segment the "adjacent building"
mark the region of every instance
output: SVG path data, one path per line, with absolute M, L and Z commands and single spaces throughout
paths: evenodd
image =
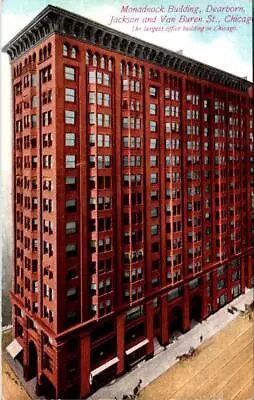
M 22 363 L 26 380 L 37 375 L 37 391 L 52 398 L 72 398 L 85 397 L 99 386 L 130 369 L 139 359 L 153 357 L 155 343 L 166 345 L 175 330 L 188 331 L 192 319 L 203 320 L 253 285 L 253 207 L 254 177 L 253 96 L 250 82 L 168 50 L 145 42 L 56 7 L 48 6 L 3 48 L 10 55 L 12 76 L 14 255 L 12 297 L 13 313 L 13 353 Z

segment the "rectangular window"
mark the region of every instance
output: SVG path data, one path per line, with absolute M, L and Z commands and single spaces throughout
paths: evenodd
M 158 225 L 152 225 L 151 228 L 151 234 L 153 235 L 157 235 L 159 231 Z
M 69 146 L 71 147 L 75 146 L 75 133 L 65 133 L 65 146 Z
M 97 72 L 97 84 L 102 84 L 102 73 L 101 72 Z
M 77 297 L 77 288 L 71 288 L 67 290 L 67 296 L 68 300 L 69 300 L 73 299 Z
M 102 105 L 103 101 L 103 94 L 100 92 L 98 92 L 97 95 L 97 103 L 98 105 Z
M 104 73 L 103 76 L 103 84 L 106 86 L 110 86 L 110 78 L 108 74 Z
M 94 71 L 89 71 L 88 80 L 88 81 L 91 85 L 91 83 L 96 83 L 96 72 Z
M 75 102 L 75 89 L 69 88 L 65 88 L 65 101 L 70 102 Z
M 157 95 L 157 88 L 155 87 L 150 86 L 149 92 L 151 97 L 156 97 Z
M 32 114 L 31 117 L 31 125 L 32 127 L 36 127 L 37 123 L 37 116 L 34 114 Z
M 104 114 L 104 127 L 110 127 L 110 115 L 108 114 Z
M 95 92 L 89 92 L 89 104 L 95 104 L 96 99 Z
M 151 184 L 155 184 L 158 183 L 158 174 L 154 173 L 153 172 L 150 176 L 150 180 Z
M 77 255 L 77 245 L 75 244 L 67 244 L 66 249 L 66 256 L 68 257 L 72 257 Z
M 128 128 L 129 126 L 129 121 L 128 117 L 124 117 L 123 119 L 122 117 L 122 127 L 124 128 Z
M 150 166 L 152 167 L 156 167 L 158 164 L 158 160 L 157 156 L 152 155 L 151 157 L 150 155 Z
M 74 221 L 70 221 L 66 223 L 66 226 L 65 230 L 66 234 L 72 234 L 76 233 L 77 229 L 77 223 Z
M 151 217 L 158 217 L 158 208 L 156 207 L 154 208 L 152 208 L 151 211 Z
M 71 191 L 72 190 L 76 190 L 76 177 L 68 176 L 65 179 L 66 189 Z
M 103 97 L 103 105 L 108 107 L 109 105 L 110 107 L 110 95 L 106 93 L 105 93 Z
M 151 103 L 150 106 L 150 115 L 156 115 L 157 111 L 157 107 L 156 104 Z
M 89 113 L 89 124 L 92 125 L 96 124 L 96 114 L 94 113 Z
M 141 88 L 140 81 L 136 81 L 135 84 L 135 89 L 136 93 L 140 93 Z
M 97 116 L 97 122 L 98 126 L 101 126 L 99 127 L 103 126 L 103 114 L 99 113 Z
M 128 91 L 129 87 L 129 83 L 128 79 L 124 79 L 122 82 L 122 90 L 124 91 Z
M 37 106 L 37 98 L 38 97 L 34 96 L 33 95 L 31 103 L 31 107 L 33 108 Z
M 76 166 L 76 156 L 74 155 L 66 155 L 65 158 L 65 167 L 68 168 L 75 168 Z
M 170 89 L 166 88 L 165 91 L 165 96 L 164 94 L 165 99 L 170 99 Z
M 67 212 L 75 212 L 76 210 L 76 199 L 68 199 L 70 200 L 66 200 L 65 207 Z
M 150 121 L 150 131 L 152 132 L 156 132 L 157 130 L 157 122 L 155 121 Z
M 36 88 L 37 82 L 36 74 L 32 74 L 31 77 L 31 84 L 34 88 L 35 86 Z
M 74 114 L 77 114 L 73 111 L 65 110 L 65 123 L 68 124 L 73 124 L 71 125 L 75 124 L 75 119 L 76 115 Z
M 156 149 L 157 147 L 157 139 L 150 139 L 150 149 Z
M 65 79 L 68 80 L 75 81 L 75 68 L 71 67 L 69 67 L 65 66 Z

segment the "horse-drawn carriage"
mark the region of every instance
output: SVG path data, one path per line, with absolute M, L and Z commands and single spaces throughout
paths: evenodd
M 177 356 L 176 359 L 180 361 L 180 362 L 186 360 L 196 357 L 198 353 L 197 349 L 195 349 L 195 348 L 191 346 L 189 349 L 190 350 L 186 353 L 184 353 L 182 354 Z

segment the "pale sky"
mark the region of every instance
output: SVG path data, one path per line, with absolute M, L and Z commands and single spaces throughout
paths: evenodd
M 226 32 L 185 32 L 167 33 L 135 32 L 135 34 L 131 32 L 131 25 L 116 24 L 111 27 L 169 49 L 176 51 L 182 49 L 185 55 L 239 76 L 247 76 L 250 81 L 252 77 L 252 47 L 251 24 L 237 24 L 237 31 L 232 33 Z M 110 23 L 112 16 L 122 16 L 120 11 L 122 4 L 139 7 L 147 5 L 151 7 L 163 5 L 167 8 L 169 3 L 164 0 L 156 2 L 152 0 L 145 1 L 139 0 L 131 0 L 127 2 L 120 0 L 101 1 L 77 0 L 75 2 L 67 0 L 52 0 L 50 4 L 64 8 L 106 25 Z M 4 0 L 1 29 L 1 42 L 2 46 L 28 23 L 48 4 L 48 0 Z M 2 91 L 1 95 L 2 111 L 1 125 L 2 139 L 2 150 L 1 159 L 3 171 L 11 171 L 11 97 L 10 92 L 11 86 L 8 56 L 2 53 L 1 58 L 2 69 L 1 84 Z M 220 6 L 228 5 L 225 1 L 217 0 L 213 1 L 193 0 L 172 0 L 169 4 L 177 6 L 185 5 L 200 6 L 203 12 L 207 5 Z M 230 0 L 230 6 L 244 6 L 244 13 L 235 13 L 241 16 L 252 16 L 251 0 Z M 215 13 L 214 15 L 222 20 L 227 13 Z

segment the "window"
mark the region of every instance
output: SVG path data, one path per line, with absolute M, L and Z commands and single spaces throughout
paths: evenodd
M 97 95 L 97 103 L 98 105 L 102 105 L 103 101 L 103 94 L 100 92 L 98 92 Z
M 96 72 L 94 71 L 89 71 L 88 80 L 89 83 L 96 83 Z
M 153 235 L 157 235 L 159 231 L 158 225 L 152 225 L 151 228 L 151 234 Z
M 157 147 L 157 139 L 150 139 L 150 149 L 156 149 Z
M 158 166 L 158 157 L 153 155 L 151 156 L 150 157 L 150 165 L 151 167 L 155 167 Z
M 65 79 L 68 80 L 75 81 L 75 68 L 71 67 L 69 67 L 65 66 Z
M 65 158 L 65 167 L 68 168 L 75 168 L 76 166 L 76 156 L 74 155 L 66 155 Z
M 174 289 L 169 292 L 168 293 L 168 301 L 170 301 L 177 297 L 182 296 L 183 290 L 183 288 L 181 287 Z
M 129 126 L 129 121 L 128 117 L 124 117 L 123 119 L 122 117 L 122 127 L 124 128 L 128 128 Z
M 110 86 L 110 79 L 109 75 L 104 73 L 103 76 L 103 84 L 106 86 Z
M 96 124 L 96 114 L 94 113 L 89 113 L 89 124 L 92 125 Z
M 65 228 L 66 234 L 71 234 L 76 233 L 77 229 L 77 223 L 74 221 L 69 221 L 71 222 L 67 222 L 66 225 L 66 230 Z
M 110 127 L 110 115 L 108 114 L 104 114 L 104 127 Z
M 218 298 L 217 299 L 217 303 L 221 304 L 220 305 L 220 306 L 224 306 L 227 302 L 227 295 L 226 293 L 222 295 Z
M 226 287 L 226 284 L 225 280 L 219 280 L 217 283 L 217 289 L 220 290 L 225 287 Z
M 75 146 L 75 133 L 65 133 L 65 146 L 69 146 L 71 147 Z
M 154 173 L 153 172 L 150 176 L 150 180 L 151 184 L 155 184 L 158 183 L 158 174 Z
M 68 300 L 72 300 L 76 298 L 77 296 L 77 288 L 71 288 L 69 289 L 68 289 L 66 294 L 68 299 Z
M 67 312 L 67 324 L 69 325 L 73 324 L 78 320 L 78 316 L 76 311 L 71 311 Z
M 69 88 L 65 88 L 65 101 L 70 102 L 75 102 L 75 89 Z
M 68 124 L 73 124 L 71 125 L 75 124 L 75 119 L 76 115 L 74 114 L 77 114 L 73 111 L 65 110 L 65 123 Z
M 32 291 L 33 293 L 37 293 L 38 291 L 38 281 L 33 281 L 32 284 Z
M 65 207 L 66 207 L 66 211 L 69 212 L 75 212 L 76 210 L 76 199 L 68 199 L 70 200 L 66 200 Z
M 43 126 L 47 126 L 51 124 L 52 122 L 52 111 L 47 111 L 49 112 L 44 112 L 42 116 L 43 118 L 42 117 L 42 122 Z
M 89 104 L 95 104 L 96 100 L 95 92 L 89 92 Z
M 31 117 L 31 125 L 32 127 L 36 127 L 37 123 L 37 116 L 34 114 L 32 114 Z
M 51 168 L 52 166 L 52 156 L 50 155 L 46 155 L 44 156 L 43 157 L 43 168 Z
M 158 208 L 156 207 L 154 208 L 152 208 L 151 211 L 151 217 L 158 217 Z
M 149 92 L 151 97 L 156 97 L 157 95 L 157 88 L 155 87 L 150 86 L 150 88 Z
M 156 132 L 157 130 L 157 122 L 155 121 L 150 121 L 150 131 L 152 132 Z
M 66 249 L 66 256 L 69 257 L 76 256 L 77 254 L 77 245 L 75 244 L 67 244 Z
M 151 102 L 150 107 L 150 115 L 156 115 L 157 111 L 157 107 L 156 104 L 152 104 Z
M 165 94 L 164 95 L 165 99 L 170 99 L 170 89 L 166 88 L 165 90 Z
M 31 84 L 34 88 L 35 86 L 36 88 L 37 82 L 36 74 L 32 74 L 31 77 Z
M 110 147 L 110 136 L 108 135 L 100 135 L 100 133 L 97 137 L 97 141 L 98 147 Z
M 75 190 L 76 188 L 76 177 L 69 176 L 65 178 L 66 189 L 72 191 L 70 190 Z
M 65 44 L 63 44 L 63 56 L 68 56 L 68 46 Z
M 141 305 L 142 306 L 135 307 L 131 309 L 126 312 L 126 321 L 131 321 L 136 319 L 143 315 L 143 306 Z
M 106 106 L 110 106 L 110 95 L 105 93 L 103 97 L 103 105 Z
M 37 106 L 37 97 L 36 96 L 32 96 L 31 107 L 33 108 Z
M 74 47 L 72 47 L 71 54 L 71 58 L 76 59 L 77 57 L 77 49 Z

